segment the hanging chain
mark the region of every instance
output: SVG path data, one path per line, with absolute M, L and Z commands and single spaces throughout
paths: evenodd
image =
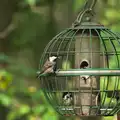
M 91 13 L 91 15 L 95 15 L 94 14 L 93 10 L 95 5 L 97 1 L 98 0 L 87 0 L 83 8 L 83 10 L 80 10 L 82 11 L 78 14 L 77 18 L 73 24 L 74 26 L 82 24 L 81 23 L 83 18 L 86 13 Z

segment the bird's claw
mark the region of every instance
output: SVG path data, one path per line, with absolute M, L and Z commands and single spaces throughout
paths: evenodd
M 38 75 L 37 74 L 36 79 L 39 79 L 40 77 L 40 75 Z
M 57 69 L 54 73 L 56 75 L 60 70 L 61 69 Z
M 40 76 L 40 71 L 37 71 L 36 74 L 37 74 L 36 77 L 37 78 L 41 77 Z
M 60 71 L 60 69 L 57 69 L 56 73 Z

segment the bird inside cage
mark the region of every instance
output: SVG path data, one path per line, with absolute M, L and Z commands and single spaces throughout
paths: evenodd
M 64 92 L 62 97 L 63 101 L 63 105 L 67 105 L 68 106 L 73 105 L 73 94 L 70 92 Z

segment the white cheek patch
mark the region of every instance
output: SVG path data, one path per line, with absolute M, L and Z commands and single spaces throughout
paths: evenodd
M 53 56 L 49 58 L 49 61 L 52 62 L 58 57 Z
M 67 100 L 67 95 L 65 95 L 63 99 L 66 100 Z

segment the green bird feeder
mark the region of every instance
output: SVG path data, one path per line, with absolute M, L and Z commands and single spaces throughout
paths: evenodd
M 92 0 L 92 4 L 86 3 L 84 8 L 79 14 L 77 18 L 70 28 L 65 29 L 53 38 L 47 45 L 42 55 L 40 60 L 39 71 L 41 71 L 45 63 L 49 56 L 54 56 L 56 55 L 61 57 L 57 62 L 57 69 L 59 69 L 56 74 L 48 75 L 42 74 L 39 76 L 44 94 L 49 102 L 58 113 L 64 116 L 73 116 L 77 115 L 78 116 L 112 116 L 120 111 L 120 102 L 119 98 L 120 96 L 119 91 L 120 93 L 120 53 L 119 49 L 120 45 L 120 35 L 113 32 L 111 30 L 96 22 L 92 19 L 94 14 L 93 10 L 96 0 Z M 63 97 L 64 94 L 69 94 L 70 92 L 71 98 L 66 105 L 65 100 Z

